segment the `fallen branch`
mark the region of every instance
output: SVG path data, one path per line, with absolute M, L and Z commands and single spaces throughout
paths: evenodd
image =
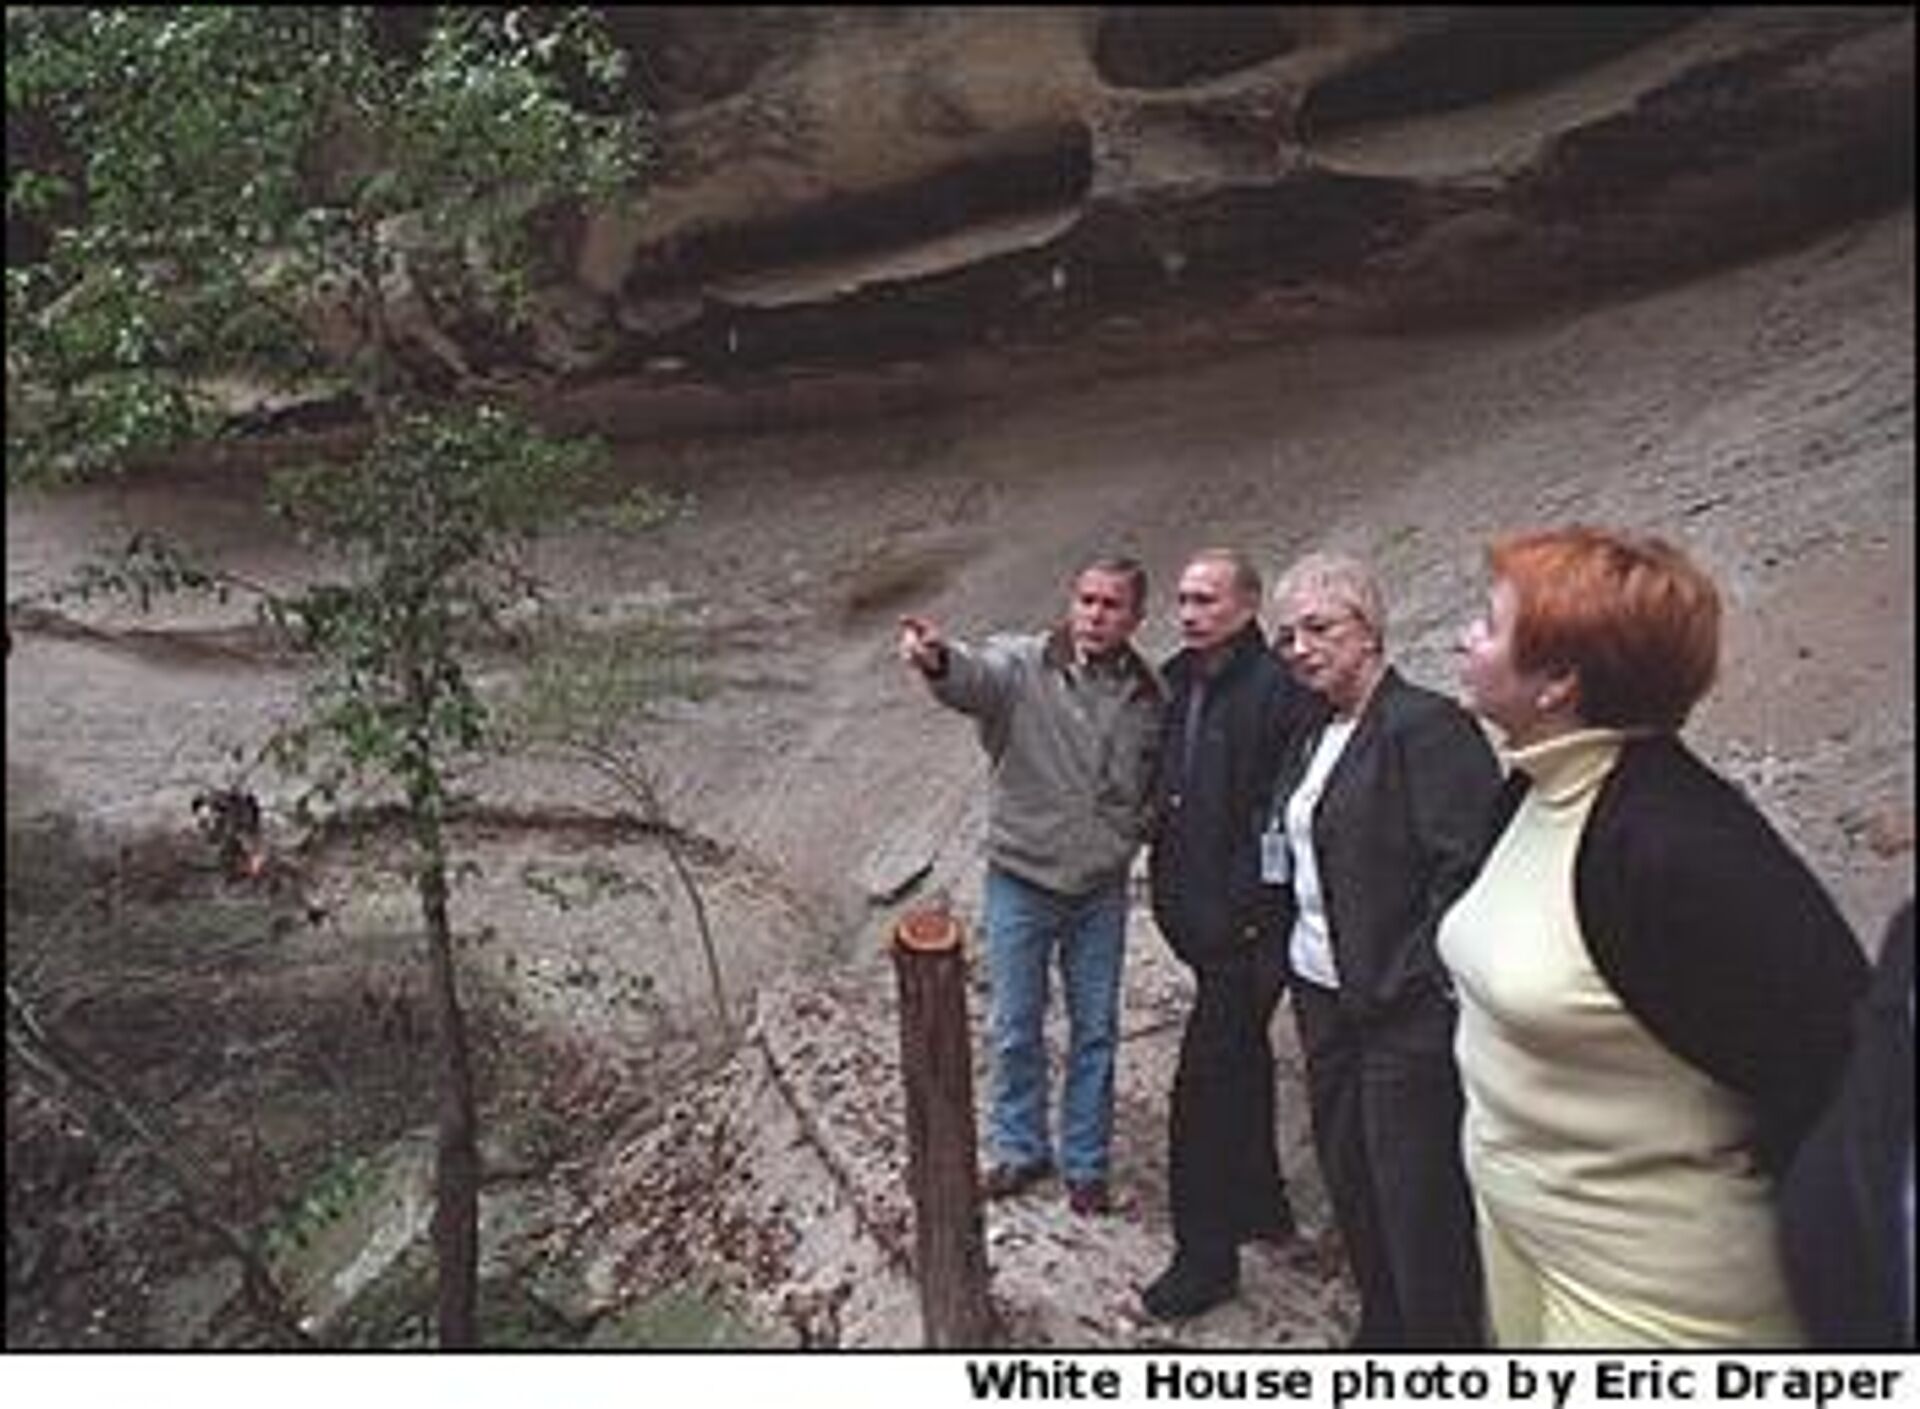
M 893 1267 L 907 1277 L 915 1275 L 912 1254 L 897 1237 L 869 1212 L 854 1180 L 834 1151 L 821 1128 L 800 1098 L 763 1033 L 755 1032 L 753 1042 L 765 1060 L 773 1084 L 794 1115 L 804 1138 L 817 1154 L 833 1182 L 848 1203 L 857 1225 L 881 1250 Z

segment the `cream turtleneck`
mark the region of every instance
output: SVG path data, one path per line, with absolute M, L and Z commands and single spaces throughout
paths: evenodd
M 1443 920 L 1437 940 L 1462 1004 L 1455 1046 L 1468 1104 L 1462 1143 L 1482 1217 L 1543 1281 L 1597 1312 L 1594 1334 L 1652 1345 L 1796 1344 L 1798 1335 L 1775 1256 L 1768 1185 L 1748 1156 L 1751 1121 L 1745 1102 L 1670 1052 L 1628 1011 L 1591 962 L 1574 901 L 1574 865 L 1587 817 L 1628 736 L 1593 728 L 1512 751 L 1508 761 L 1534 781 L 1475 881 Z M 1514 1345 L 1514 1325 L 1502 1326 L 1501 1288 L 1492 1287 L 1496 1336 Z M 1563 1340 L 1546 1343 L 1579 1344 L 1578 1326 Z

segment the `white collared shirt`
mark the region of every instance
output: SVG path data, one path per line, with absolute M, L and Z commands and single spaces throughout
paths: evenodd
M 1295 974 L 1327 989 L 1339 988 L 1339 979 L 1312 838 L 1313 816 L 1328 779 L 1358 724 L 1357 717 L 1331 719 L 1323 730 L 1303 776 L 1286 803 L 1284 815 L 1297 917 L 1289 940 L 1290 961 Z

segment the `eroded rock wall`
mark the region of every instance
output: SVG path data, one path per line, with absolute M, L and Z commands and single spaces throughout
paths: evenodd
M 626 209 L 550 221 L 551 281 L 533 338 L 489 341 L 484 320 L 421 309 L 421 349 L 467 375 L 527 361 L 583 379 L 623 377 L 642 390 L 938 357 L 954 350 L 1093 334 L 1150 361 L 1185 299 L 1239 297 L 1245 322 L 1271 335 L 1453 321 L 1563 298 L 1588 298 L 1755 254 L 1904 199 L 1911 190 L 1913 15 L 1906 7 L 628 8 L 609 12 L 658 119 L 659 152 L 644 189 Z

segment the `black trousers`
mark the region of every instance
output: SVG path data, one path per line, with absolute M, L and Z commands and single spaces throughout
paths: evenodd
M 1237 1247 L 1243 1235 L 1291 1217 L 1275 1142 L 1274 1065 L 1267 1029 L 1283 987 L 1280 964 L 1247 954 L 1196 967 L 1197 993 L 1182 1037 L 1172 1094 L 1169 1139 L 1169 1193 L 1178 1257 L 1206 1275 L 1224 1274 L 1237 1269 Z
M 1316 1152 L 1363 1306 L 1357 1348 L 1473 1348 L 1484 1346 L 1483 1295 L 1471 1197 L 1461 1156 L 1462 1095 L 1452 1050 L 1455 1010 L 1440 994 L 1423 995 L 1386 1021 L 1362 1023 L 1343 1010 L 1337 992 L 1296 980 L 1292 1000 L 1306 1060 L 1311 1119 Z

